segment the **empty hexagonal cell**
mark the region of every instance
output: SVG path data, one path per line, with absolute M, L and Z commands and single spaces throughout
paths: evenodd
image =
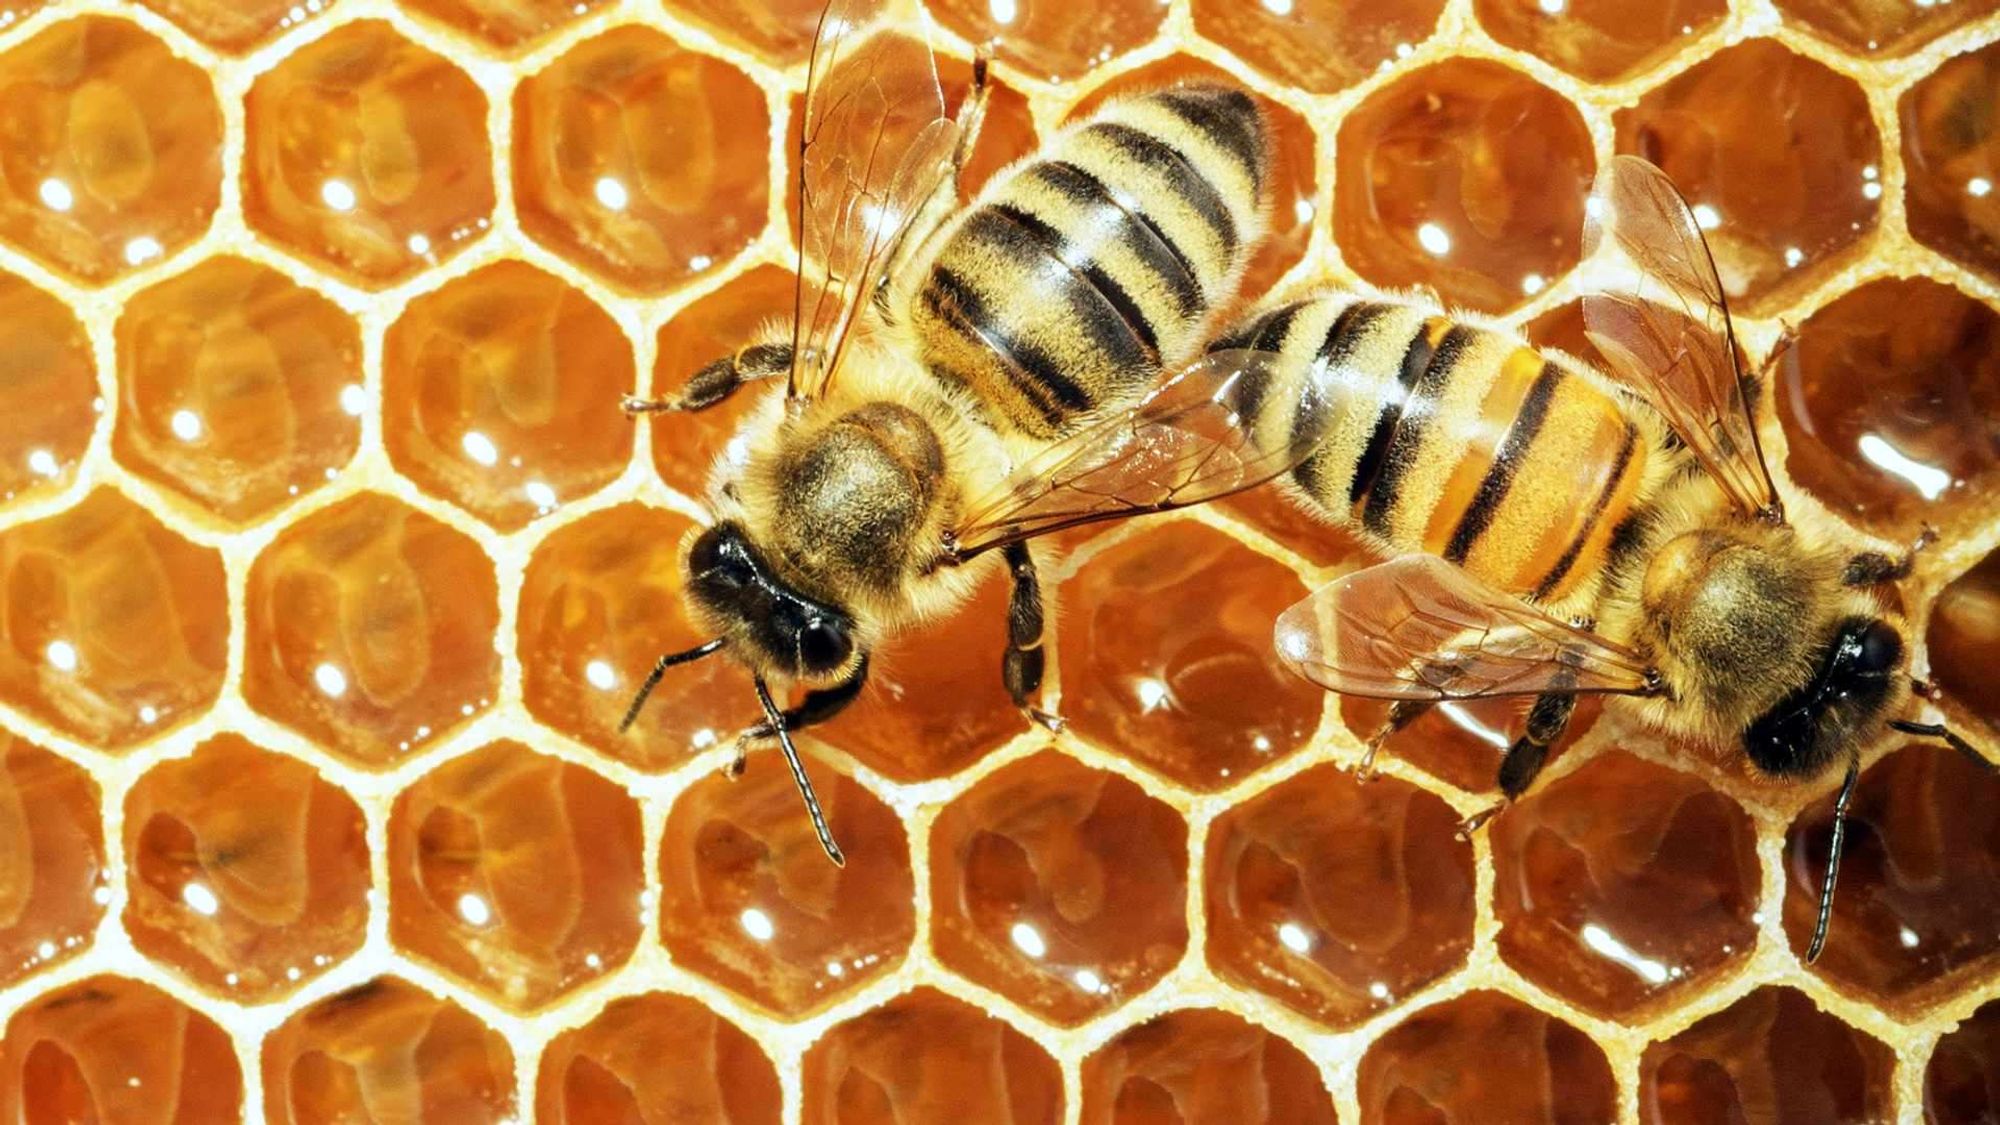
M 766 101 L 756 84 L 728 63 L 686 49 L 650 28 L 629 25 L 580 44 L 519 86 L 515 96 L 513 177 L 524 230 L 565 256 L 623 286 L 647 292 L 662 290 L 723 263 L 750 244 L 766 223 L 769 181 L 770 121 Z
M 1222 978 L 1268 994 L 1311 1018 L 1337 1026 L 1351 1025 L 1396 1002 L 1461 964 L 1472 946 L 1474 876 L 1471 846 L 1457 836 L 1457 814 L 1438 797 L 1396 779 L 1381 778 L 1366 784 L 1336 767 L 1323 764 L 1226 811 L 1213 825 L 1207 847 L 1203 880 L 1210 967 Z
M 1278 662 L 1271 641 L 1272 621 L 1307 592 L 1290 570 L 1201 524 L 1178 520 L 1155 523 L 1092 557 L 1063 588 L 1060 626 L 1062 710 L 1077 735 L 1197 789 L 1221 789 L 1302 746 L 1314 732 L 1323 708 L 1324 692 L 1289 673 Z
M 585 768 L 533 753 L 518 743 L 502 741 L 452 760 L 419 780 L 396 799 L 389 828 L 390 937 L 399 947 L 440 967 L 510 1007 L 530 1009 L 624 964 L 638 941 L 644 862 L 639 808 L 622 788 Z
M 234 1001 L 253 1002 L 278 997 L 359 949 L 364 938 L 371 875 L 364 817 L 352 798 L 303 762 L 260 748 L 237 734 L 221 734 L 202 744 L 190 758 L 168 761 L 147 772 L 126 796 L 124 825 L 128 896 L 123 922 L 137 949 Z
M 1083 1061 L 1081 1072 L 1081 1121 L 1086 1125 L 1169 1120 L 1190 1125 L 1334 1125 L 1334 1106 L 1311 1059 L 1283 1038 L 1223 1011 L 1185 1010 L 1162 1015 L 1123 1031 Z
M 1934 1125 L 1944 1125 L 1949 1122 L 1985 1120 L 2000 1117 L 2000 1000 L 1987 1002 L 1938 1040 L 1926 1068 L 1923 1087 L 1923 1103 L 1926 1121 Z
M 1880 4 L 1856 0 L 1775 0 L 1789 22 L 1808 29 L 1847 52 L 1873 56 L 1905 54 L 1947 32 L 2000 9 L 1998 0 L 1953 0 L 1949 3 Z
M 8 611 L 0 630 L 0 698 L 75 738 L 112 750 L 120 750 L 195 717 L 215 700 L 222 685 L 229 620 L 222 562 L 215 552 L 189 543 L 121 494 L 102 487 L 72 507 L 50 517 L 0 532 L 0 589 L 5 589 Z
M 263 1040 L 261 1059 L 264 1119 L 272 1125 L 331 1125 L 359 1121 L 433 1121 L 467 1125 L 497 1125 L 515 1119 L 514 1058 L 506 1039 L 459 1006 L 393 976 L 384 976 L 328 997 L 295 1012 Z
M 113 436 L 113 452 L 122 462 L 230 520 L 249 521 L 323 483 L 351 458 L 359 442 L 360 416 L 366 407 L 358 326 L 339 306 L 264 266 L 236 257 L 210 260 L 129 298 L 117 326 L 117 367 L 120 407 Z
M 1770 315 L 1797 290 L 1825 276 L 1876 221 L 1881 193 L 1881 144 L 1862 90 L 1849 79 L 1770 40 L 1753 40 L 1717 52 L 1614 115 L 1617 150 L 1646 157 L 1664 170 L 1692 206 L 1706 237 L 1727 297 L 1755 315 Z
M 1477 17 L 1497 41 L 1531 54 L 1587 80 L 1606 82 L 1631 77 L 1662 61 L 1719 23 L 1727 13 L 1727 0 L 1474 0 Z
M 1489 1121 L 1544 1121 L 1578 1125 L 1613 1121 L 1617 1116 L 1615 1084 L 1603 1050 L 1582 1032 L 1559 1019 L 1497 992 L 1475 991 L 1419 1011 L 1376 1039 L 1360 1062 L 1357 1090 L 1363 1121 L 1400 1122 L 1421 1121 L 1449 1125 Z
M 0 1039 L 0 1118 L 21 1122 L 129 1121 L 181 1125 L 240 1120 L 243 1110 L 243 1078 L 230 1037 L 213 1021 L 148 984 L 120 977 L 94 976 L 31 999 L 12 1014 Z
M 593 1125 L 614 1121 L 648 1125 L 709 1121 L 738 1125 L 778 1125 L 782 1099 L 775 1068 L 749 1035 L 690 998 L 658 992 L 615 1000 L 587 1024 L 554 1037 L 542 1054 L 536 1090 L 536 1120 L 544 1125 Z
M 1452 59 L 1407 75 L 1376 92 L 1344 119 L 1338 137 L 1333 230 L 1349 265 L 1377 286 L 1431 288 L 1446 302 L 1492 312 L 1512 309 L 1570 269 L 1578 260 L 1584 196 L 1595 165 L 1585 124 L 1567 100 L 1511 68 L 1487 60 Z
M 1723 1121 L 1860 1123 L 1889 1120 L 1893 1054 L 1888 1047 L 1817 1008 L 1808 997 L 1790 988 L 1763 987 L 1668 1039 L 1648 1045 L 1640 1062 L 1640 1117 L 1649 1124 L 1676 1125 Z
M 1472 793 L 1498 794 L 1498 768 L 1505 750 L 1523 729 L 1532 697 L 1497 697 L 1443 702 L 1385 739 L 1379 756 L 1406 762 L 1456 787 Z M 1366 741 L 1384 728 L 1389 712 L 1388 702 L 1343 695 L 1335 702 L 1344 724 L 1358 740 Z M 1591 729 L 1602 712 L 1602 701 L 1586 696 L 1579 700 L 1569 724 L 1549 752 L 1547 762 L 1556 762 Z
M 0 86 L 10 110 L 0 128 L 0 237 L 51 267 L 89 283 L 102 283 L 184 246 L 204 233 L 220 201 L 222 122 L 213 89 L 204 73 L 132 22 L 87 15 L 55 24 L 0 56 Z
M 2000 275 L 2000 199 L 1993 190 L 2000 177 L 2000 128 L 1989 111 L 2000 94 L 2000 45 L 1992 45 L 1952 58 L 1905 93 L 1899 103 L 1906 182 L 1906 201 L 1910 231 L 1917 239 L 1992 277 Z
M 2000 679 L 1990 673 L 2000 662 L 2000 552 L 1995 552 L 1948 585 L 1934 601 L 1926 639 L 1933 681 L 1944 689 L 1947 709 L 1970 712 L 1995 732 L 2000 732 Z
M 85 769 L 9 733 L 0 732 L 0 988 L 88 947 L 111 894 L 105 872 L 106 856 L 99 816 L 100 790 Z
M 387 496 L 365 493 L 338 502 L 283 530 L 252 565 L 245 597 L 247 637 L 243 692 L 252 706 L 364 766 L 390 766 L 486 707 L 497 693 L 497 590 L 491 564 L 477 544 L 446 525 Z
M 1800 327 L 1796 346 L 1785 356 L 1774 398 L 1789 438 L 1787 464 L 1794 478 L 1835 509 L 1881 534 L 1914 536 L 1920 524 L 1939 522 L 1954 505 L 1982 492 L 2000 469 L 2000 431 L 1991 420 L 2000 415 L 2000 314 L 1957 290 L 1924 278 L 1876 280 L 1819 309 Z
M 677 668 L 660 682 L 634 726 L 626 732 L 618 729 L 634 693 L 660 655 L 689 649 L 703 641 L 686 617 L 680 551 L 694 524 L 676 513 L 633 503 L 591 514 L 560 529 L 542 543 L 529 563 L 522 591 L 519 621 L 525 699 L 530 709 L 545 722 L 619 760 L 645 770 L 671 769 L 750 724 L 758 707 L 749 678 L 736 661 L 712 658 Z
M 1626 1019 L 1661 1006 L 1747 956 L 1755 942 L 1759 883 L 1754 826 L 1741 808 L 1694 777 L 1615 752 L 1595 756 L 1578 770 L 1542 784 L 1495 819 L 1491 827 L 1501 956 L 1527 976 L 1593 1013 Z
M 1065 3 L 1061 0 L 1013 0 L 997 5 L 988 0 L 927 0 L 926 7 L 941 24 L 970 43 L 986 45 L 1001 59 L 1033 77 L 1053 81 L 1072 79 L 1149 41 L 1158 33 L 1168 13 L 1156 0 L 1109 0 L 1088 4 Z
M 945 809 L 933 824 L 930 849 L 933 948 L 947 967 L 1058 1023 L 1078 1024 L 1145 990 L 1179 962 L 1186 947 L 1187 829 L 1179 814 L 1120 776 L 1088 768 L 1057 752 L 1047 751 L 992 773 Z
M 663 0 L 664 6 L 671 14 L 693 21 L 721 39 L 760 56 L 777 66 L 788 67 L 806 60 L 826 5 L 825 0 L 776 0 L 747 6 L 735 0 Z
M 19 278 L 0 273 L 0 501 L 57 487 L 70 479 L 89 442 L 98 414 L 98 393 L 92 347 L 81 323 L 61 301 Z
M 298 26 L 328 10 L 336 0 L 322 0 L 304 5 L 293 0 L 139 0 L 199 40 L 225 51 L 241 53 L 282 32 Z
M 898 814 L 850 778 L 809 756 L 806 765 L 847 864 L 837 868 L 823 853 L 785 767 L 774 751 L 753 754 L 745 775 L 735 782 L 719 774 L 701 778 L 678 798 L 668 815 L 660 850 L 662 938 L 675 961 L 784 1017 L 803 1015 L 892 969 L 902 960 L 914 935 L 913 887 L 908 842 Z
M 1315 134 L 1304 116 L 1295 108 L 1257 96 L 1269 126 L 1271 171 L 1268 181 L 1271 200 L 1266 214 L 1270 226 L 1240 280 L 1241 293 L 1252 298 L 1259 297 L 1305 256 L 1320 196 Z M 1216 82 L 1240 87 L 1239 79 L 1212 63 L 1181 54 L 1128 72 L 1101 85 L 1069 112 L 1070 121 L 1080 120 L 1115 96 L 1142 93 L 1183 82 Z
M 1230 50 L 1275 81 L 1318 93 L 1331 93 L 1359 82 L 1399 57 L 1405 57 L 1434 31 L 1445 0 L 1395 0 L 1359 5 L 1323 0 L 1273 4 L 1244 4 L 1228 0 L 1195 0 L 1192 12 L 1197 32 Z
M 398 0 L 403 8 L 449 27 L 482 43 L 504 50 L 512 50 L 526 46 L 590 13 L 592 9 L 604 6 L 607 0 Z
M 389 331 L 384 347 L 383 421 L 385 446 L 398 469 L 432 493 L 456 503 L 504 530 L 512 530 L 613 480 L 631 456 L 632 425 L 617 408 L 619 397 L 635 388 L 635 370 L 629 342 L 611 317 L 581 292 L 524 262 L 508 261 L 481 268 L 411 302 Z
M 2000 940 L 1991 921 L 2000 915 L 2000 822 L 1990 814 L 2000 796 L 2000 779 L 1945 747 L 1927 744 L 1908 746 L 1875 763 L 1860 778 L 1849 809 L 1845 844 L 1827 942 L 1812 971 L 1893 1011 L 1910 1011 L 1948 994 L 1959 983 L 1994 966 Z M 1831 792 L 1799 815 L 1787 835 L 1784 928 L 1793 950 L 1803 952 L 1813 927 L 1828 852 L 1834 796 Z
M 1040 1046 L 1008 1024 L 934 990 L 922 988 L 831 1028 L 805 1053 L 802 1077 L 805 1121 L 967 1121 L 1005 1125 L 1029 1125 L 1063 1120 L 1064 1098 L 1058 1065 Z
M 446 60 L 401 38 L 388 23 L 370 20 L 347 24 L 292 53 L 259 77 L 247 96 L 244 207 L 250 226 L 314 262 L 371 285 L 391 284 L 456 253 L 486 229 L 495 200 L 486 125 L 487 101 L 476 85 Z

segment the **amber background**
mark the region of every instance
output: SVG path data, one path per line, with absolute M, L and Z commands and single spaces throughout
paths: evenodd
M 1009 709 L 997 683 L 1003 589 L 885 654 L 869 700 L 807 746 L 850 866 L 824 864 L 775 757 L 733 785 L 716 774 L 751 706 L 746 682 L 719 663 L 676 672 L 633 737 L 614 732 L 629 690 L 656 653 L 690 643 L 672 562 L 731 414 L 632 428 L 613 408 L 618 393 L 667 386 L 789 305 L 786 146 L 816 4 L 651 0 L 0 3 L 0 804 L 0 1117 L 121 1121 L 1066 1121 L 1992 1120 L 2000 1101 L 2000 784 L 1939 749 L 1871 746 L 1829 950 L 1801 965 L 1833 779 L 1777 790 L 1634 731 L 1617 707 L 1589 708 L 1534 796 L 1467 845 L 1451 825 L 1490 800 L 1492 714 L 1433 717 L 1397 741 L 1372 786 L 1348 774 L 1375 714 L 1290 680 L 1268 655 L 1271 617 L 1361 556 L 1264 498 L 1115 530 L 1052 563 L 1054 685 L 1072 729 L 1052 744 Z M 1282 195 L 1252 283 L 1418 285 L 1578 347 L 1575 265 L 1582 185 L 1613 150 L 1659 160 L 1702 208 L 1753 357 L 1789 322 L 1803 339 L 1768 394 L 1763 438 L 1800 524 L 1893 546 L 1930 521 L 1944 534 L 1902 594 L 1950 722 L 2000 752 L 2000 195 L 2000 5 L 1988 0 L 1264 0 L 938 0 L 946 83 L 962 89 L 971 44 L 997 38 L 1001 88 L 973 173 L 983 177 L 1110 92 L 1221 68 L 1272 103 Z

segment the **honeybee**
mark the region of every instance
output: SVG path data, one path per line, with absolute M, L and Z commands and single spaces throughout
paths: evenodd
M 1308 509 L 1398 557 L 1338 579 L 1282 614 L 1273 638 L 1281 658 L 1302 675 L 1334 691 L 1394 701 L 1384 726 L 1369 740 L 1364 772 L 1384 739 L 1438 702 L 1493 696 L 1534 696 L 1523 727 L 1497 765 L 1502 802 L 1466 822 L 1468 832 L 1529 788 L 1582 693 L 1638 696 L 1651 726 L 1701 744 L 1743 751 L 1758 774 L 1797 782 L 1844 764 L 1809 962 L 1823 947 L 1861 749 L 1888 729 L 1940 739 L 1989 770 L 1995 767 L 1946 727 L 1895 717 L 1924 686 L 1908 677 L 1907 621 L 1879 595 L 1909 574 L 1923 540 L 1899 557 L 1850 547 L 1790 522 L 1762 457 L 1752 411 L 1761 379 L 1745 376 L 1718 274 L 1696 220 L 1665 174 L 1644 160 L 1621 155 L 1602 168 L 1586 209 L 1585 262 L 1623 279 L 1583 298 L 1587 333 L 1609 364 L 1603 372 L 1565 354 L 1534 348 L 1502 328 L 1409 298 L 1320 294 L 1267 307 L 1217 338 L 1217 352 L 1260 351 L 1282 359 L 1256 425 L 1322 435 L 1285 485 Z
M 1265 223 L 1270 165 L 1267 122 L 1249 95 L 1226 86 L 1178 86 L 1110 103 L 992 181 L 967 209 L 958 208 L 958 173 L 976 134 L 987 88 L 985 61 L 975 59 L 971 93 L 950 117 L 928 48 L 869 32 L 884 5 L 873 0 L 836 0 L 823 12 L 809 64 L 798 164 L 798 288 L 790 325 L 700 369 L 676 395 L 625 402 L 630 414 L 704 410 L 755 381 L 771 386 L 715 470 L 708 499 L 713 521 L 690 537 L 683 554 L 689 612 L 713 640 L 658 660 L 624 716 L 628 728 L 666 669 L 723 652 L 750 670 L 764 719 L 737 741 L 736 771 L 749 743 L 777 739 L 829 859 L 842 862 L 790 733 L 838 714 L 863 689 L 871 650 L 906 624 L 951 611 L 966 597 L 990 551 L 1001 554 L 1013 582 L 1001 678 L 1015 703 L 1051 728 L 1059 721 L 1038 708 L 1044 618 L 1029 539 L 1078 524 L 1193 504 L 1270 479 L 1301 459 L 1308 444 L 1241 426 L 1240 399 L 1272 362 L 1264 353 L 1203 350 L 1218 308 L 1229 303 Z M 781 710 L 768 687 L 773 680 L 807 687 L 802 703 Z

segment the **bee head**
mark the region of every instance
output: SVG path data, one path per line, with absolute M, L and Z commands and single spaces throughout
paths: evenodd
M 687 596 L 695 616 L 716 633 L 737 656 L 759 675 L 779 675 L 818 685 L 846 678 L 859 659 L 854 618 L 847 611 L 794 589 L 777 576 L 735 521 L 724 521 L 698 532 L 685 556 Z
M 1760 771 L 1771 776 L 1797 776 L 1816 772 L 1867 732 L 1898 700 L 1907 650 L 1900 630 L 1883 618 L 1857 615 L 1841 619 L 1821 646 L 1815 675 L 1749 724 L 1742 737 L 1749 758 Z

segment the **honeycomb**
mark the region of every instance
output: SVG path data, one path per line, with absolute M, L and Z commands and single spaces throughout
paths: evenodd
M 0 20 L 0 854 L 0 1119 L 29 1122 L 961 1122 L 1994 1121 L 2000 1102 L 2000 780 L 1941 748 L 1894 739 L 1868 749 L 1827 954 L 1802 964 L 1836 778 L 1778 789 L 1638 731 L 1618 705 L 1587 706 L 1535 792 L 1469 842 L 1453 826 L 1486 803 L 1509 705 L 1440 709 L 1397 737 L 1370 785 L 1351 771 L 1380 710 L 1289 679 L 1268 649 L 1275 612 L 1365 558 L 1354 545 L 1260 494 L 1065 541 L 1047 558 L 1053 697 L 1072 725 L 1056 738 L 1028 727 L 999 687 L 1003 587 L 886 651 L 866 701 L 804 743 L 849 866 L 826 864 L 775 756 L 732 783 L 717 773 L 754 706 L 744 675 L 718 660 L 676 671 L 632 736 L 615 724 L 651 659 L 697 640 L 681 610 L 673 555 L 740 407 L 632 428 L 616 397 L 670 386 L 790 305 L 790 148 L 818 0 L 8 0 Z M 993 43 L 999 89 L 970 177 L 976 183 L 1109 94 L 1187 75 L 1226 73 L 1268 101 L 1278 142 L 1276 226 L 1250 285 L 1416 285 L 1582 352 L 1575 266 L 1583 185 L 1615 150 L 1658 161 L 1698 205 L 1754 358 L 1799 332 L 1772 376 L 1763 440 L 1796 517 L 1889 547 L 1941 530 L 1902 594 L 1944 717 L 1992 756 L 2000 747 L 2000 1 L 1968 0 L 928 0 L 954 98 L 975 44 Z

